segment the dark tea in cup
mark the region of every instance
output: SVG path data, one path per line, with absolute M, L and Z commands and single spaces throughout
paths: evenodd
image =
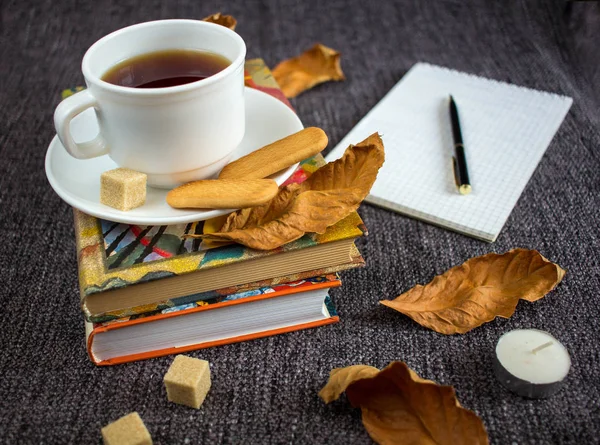
M 115 85 L 133 88 L 161 88 L 177 86 L 205 79 L 225 69 L 231 62 L 219 54 L 203 51 L 180 49 L 173 49 L 148 53 L 133 57 L 125 60 L 112 67 L 102 76 L 102 80 Z

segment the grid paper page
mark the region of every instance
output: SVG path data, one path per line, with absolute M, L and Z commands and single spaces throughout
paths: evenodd
M 419 62 L 392 89 L 342 140 L 325 158 L 330 161 L 341 157 L 348 145 L 358 143 L 374 132 L 379 132 L 384 142 L 386 160 L 366 201 L 487 241 L 495 240 L 571 105 L 571 98 L 511 85 Z M 449 112 L 449 95 L 453 96 L 458 108 L 472 190 L 470 195 L 459 195 L 455 183 L 452 162 L 454 151 Z

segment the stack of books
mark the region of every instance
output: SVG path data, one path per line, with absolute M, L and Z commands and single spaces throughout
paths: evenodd
M 203 222 L 164 226 L 142 226 L 122 224 L 98 219 L 74 209 L 81 303 L 86 323 L 87 347 L 91 360 L 98 365 L 110 365 L 247 340 L 333 323 L 339 320 L 329 294 L 329 289 L 340 286 L 339 272 L 364 265 L 364 261 L 355 246 L 355 240 L 367 232 L 356 211 L 321 234 L 309 234 L 272 251 L 259 251 L 235 244 L 206 249 L 199 239 L 186 238 L 185 234 L 198 234 L 203 232 Z M 247 84 L 282 99 L 281 93 L 261 59 L 247 61 Z M 291 179 L 301 180 L 326 162 L 320 154 L 303 162 Z

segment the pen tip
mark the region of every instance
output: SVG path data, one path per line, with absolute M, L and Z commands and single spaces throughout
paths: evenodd
M 454 100 L 452 95 L 449 95 L 450 102 L 454 102 Z

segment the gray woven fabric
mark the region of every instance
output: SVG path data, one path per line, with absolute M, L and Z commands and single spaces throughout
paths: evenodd
M 600 435 L 599 301 L 600 290 L 599 243 L 600 51 L 596 40 L 600 29 L 600 8 L 596 2 L 528 1 L 365 2 L 360 0 L 231 2 L 102 0 L 86 3 L 63 1 L 2 2 L 0 117 L 0 307 L 0 444 L 100 443 L 100 427 L 131 411 L 138 411 L 158 444 L 193 443 L 370 443 L 357 411 L 344 398 L 326 407 L 317 396 L 332 368 L 360 363 L 381 367 L 400 359 L 424 377 L 455 387 L 460 403 L 482 417 L 493 444 L 598 443 Z M 118 28 L 145 20 L 165 18 L 201 18 L 218 10 L 236 15 L 250 57 L 263 57 L 270 67 L 319 41 L 342 52 L 347 81 L 322 85 L 292 100 L 304 124 L 324 128 L 333 147 L 415 62 L 424 61 L 573 97 L 573 106 L 495 243 L 488 244 L 365 204 L 359 210 L 371 233 L 357 243 L 368 265 L 343 274 L 344 286 L 331 292 L 342 320 L 336 325 L 190 353 L 212 362 L 213 388 L 199 411 L 168 403 L 161 380 L 172 359 L 168 357 L 107 368 L 97 368 L 86 359 L 82 318 L 78 306 L 77 274 L 71 209 L 51 190 L 44 173 L 44 153 L 54 133 L 52 117 L 61 89 L 83 83 L 79 65 L 85 50 L 98 38 Z M 504 252 L 515 247 L 534 248 L 569 271 L 562 285 L 538 303 L 520 303 L 512 319 L 498 319 L 464 335 L 444 336 L 425 329 L 400 314 L 378 304 L 378 300 L 393 297 L 474 256 L 492 252 Z M 572 370 L 562 391 L 548 400 L 526 400 L 504 390 L 495 379 L 491 367 L 496 341 L 502 333 L 522 326 L 548 330 L 564 343 L 572 355 Z

